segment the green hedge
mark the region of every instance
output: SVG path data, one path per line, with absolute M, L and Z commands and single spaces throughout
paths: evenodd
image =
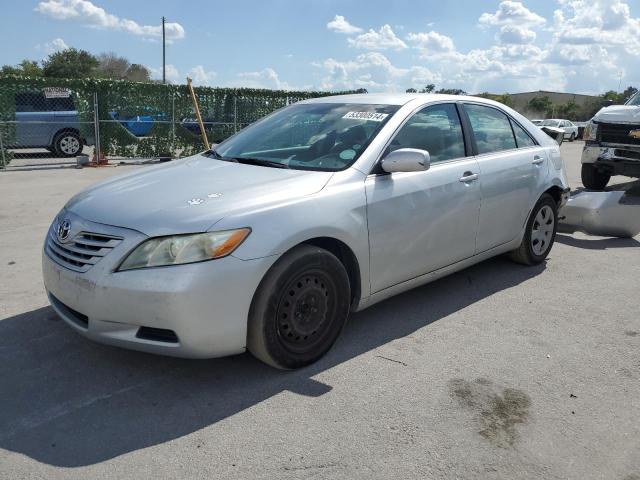
M 101 150 L 108 156 L 141 157 L 153 157 L 164 154 L 185 156 L 201 151 L 203 147 L 201 138 L 179 124 L 183 118 L 196 118 L 187 85 L 169 85 L 97 79 L 75 79 L 29 78 L 10 76 L 0 76 L 0 127 L 5 145 L 11 144 L 15 137 L 15 125 L 1 122 L 15 121 L 15 95 L 22 92 L 39 91 L 46 87 L 64 87 L 71 91 L 79 116 L 82 133 L 86 137 L 93 137 L 94 103 L 94 91 L 98 94 Z M 260 89 L 195 87 L 203 118 L 221 123 L 207 129 L 210 142 L 218 142 L 233 134 L 236 128 L 240 129 L 269 113 L 288 104 L 304 99 L 351 92 L 333 92 L 277 91 Z M 144 114 L 152 115 L 156 119 L 148 136 L 138 139 L 119 123 L 113 121 L 110 112 L 116 112 L 120 118 Z

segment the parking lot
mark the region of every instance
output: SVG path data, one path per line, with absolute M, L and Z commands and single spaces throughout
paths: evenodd
M 51 220 L 71 195 L 96 181 L 145 166 L 125 166 L 81 169 L 67 168 L 0 172 L 0 470 L 0 478 L 302 478 L 572 478 L 640 479 L 640 320 L 638 298 L 640 283 L 640 238 L 619 239 L 560 234 L 546 264 L 527 268 L 499 257 L 381 303 L 353 316 L 335 347 L 320 362 L 299 371 L 276 371 L 245 354 L 223 359 L 192 361 L 154 356 L 95 344 L 75 334 L 49 309 L 40 275 L 41 244 Z M 572 189 L 580 186 L 580 142 L 562 144 L 564 159 Z M 618 188 L 629 179 L 616 177 L 609 188 Z

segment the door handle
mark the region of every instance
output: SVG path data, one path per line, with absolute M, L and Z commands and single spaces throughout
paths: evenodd
M 538 165 L 543 163 L 544 162 L 544 158 L 538 155 L 535 155 L 533 161 L 531 162 L 535 165 Z
M 461 182 L 465 183 L 473 181 L 477 179 L 479 175 L 476 172 L 475 174 L 467 170 L 459 180 Z

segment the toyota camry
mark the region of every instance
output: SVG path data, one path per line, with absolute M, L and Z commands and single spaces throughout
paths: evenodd
M 150 167 L 95 185 L 72 198 L 53 221 L 43 246 L 43 280 L 52 307 L 70 327 L 94 341 L 148 352 L 192 358 L 207 358 L 249 351 L 265 363 L 288 370 L 315 362 L 333 346 L 350 314 L 382 300 L 494 256 L 508 253 L 515 261 L 529 265 L 543 262 L 554 244 L 559 208 L 567 201 L 568 189 L 558 144 L 520 114 L 499 103 L 475 97 L 410 94 L 363 94 L 320 98 L 304 101 L 278 110 L 206 152 L 166 164 Z

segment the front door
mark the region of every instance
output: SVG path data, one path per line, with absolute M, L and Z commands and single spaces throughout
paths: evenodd
M 424 108 L 412 116 L 396 135 L 388 149 L 417 148 L 429 151 L 432 165 L 425 171 L 370 175 L 366 182 L 367 208 L 370 248 L 371 290 L 374 293 L 472 256 L 474 252 L 480 204 L 480 194 L 477 176 L 479 171 L 475 158 L 465 156 L 465 145 L 460 121 L 455 104 L 439 104 Z

